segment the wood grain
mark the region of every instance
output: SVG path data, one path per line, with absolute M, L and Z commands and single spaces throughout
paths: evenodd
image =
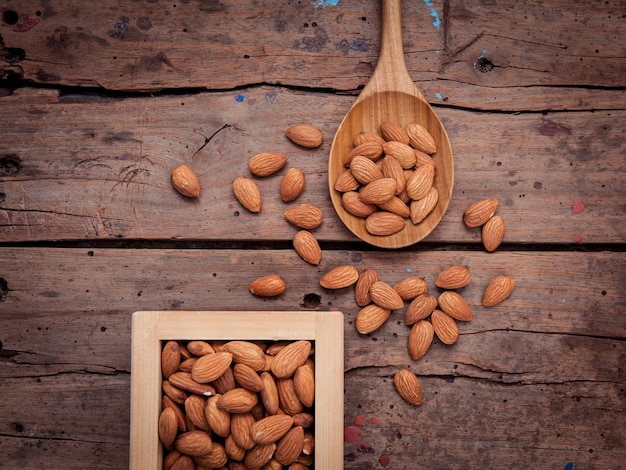
M 16 24 L 0 24 L 5 53 L 0 55 L 1 73 L 46 85 L 86 86 L 114 90 L 156 90 L 182 88 L 228 89 L 255 84 L 282 84 L 344 91 L 356 89 L 367 82 L 376 64 L 380 46 L 380 1 L 342 0 L 340 5 L 318 8 L 315 1 L 302 3 L 271 0 L 259 7 L 253 2 L 226 1 L 206 3 L 198 1 L 178 2 L 110 2 L 98 9 L 78 0 L 43 6 L 35 0 L 8 0 L 3 7 L 20 15 Z M 421 2 L 403 2 L 404 45 L 409 72 L 432 103 L 483 109 L 533 110 L 585 108 L 590 109 L 623 109 L 626 62 L 621 39 L 626 32 L 619 7 L 610 3 L 556 1 L 549 3 L 510 0 L 479 5 L 469 1 L 432 1 L 432 8 Z M 579 87 L 601 87 L 586 90 Z
M 319 268 L 308 265 L 290 250 L 163 250 L 4 248 L 0 250 L 0 264 L 7 289 L 0 300 L 1 392 L 9 400 L 0 413 L 1 460 L 10 463 L 41 462 L 50 446 L 34 444 L 60 440 L 52 459 L 92 452 L 80 462 L 101 468 L 93 443 L 99 441 L 111 468 L 125 466 L 128 459 L 128 430 L 131 312 L 143 309 L 198 310 L 207 308 L 233 310 L 339 310 L 344 312 L 345 358 L 344 420 L 348 437 L 356 433 L 357 441 L 344 443 L 345 468 L 374 468 L 383 454 L 399 465 L 420 458 L 432 467 L 463 468 L 468 455 L 480 466 L 495 467 L 526 462 L 555 466 L 572 461 L 582 468 L 616 467 L 625 458 L 621 444 L 626 437 L 620 423 L 624 418 L 624 341 L 626 337 L 623 254 L 617 253 L 428 251 L 413 254 L 325 250 Z M 353 321 L 358 310 L 352 288 L 330 291 L 320 288 L 319 277 L 333 266 L 348 263 L 377 270 L 382 279 L 392 284 L 412 274 L 424 277 L 435 296 L 434 278 L 445 266 L 464 263 L 472 271 L 472 283 L 461 292 L 473 308 L 474 320 L 460 325 L 461 339 L 452 348 L 436 341 L 422 361 L 410 361 L 407 350 L 408 327 L 403 323 L 403 311 L 396 311 L 382 329 L 364 337 L 355 332 Z M 422 379 L 426 403 L 418 408 L 409 407 L 394 394 L 391 377 L 398 368 L 410 366 Z M 510 299 L 490 310 L 479 305 L 483 288 L 492 277 L 506 271 L 518 281 Z M 256 298 L 247 291 L 248 281 L 269 271 L 280 271 L 287 281 L 287 292 L 277 299 Z M 107 402 L 108 408 L 92 409 L 94 403 Z M 65 445 L 71 439 L 81 451 Z M 14 450 L 28 448 L 28 457 Z
M 327 163 L 331 140 L 353 98 L 326 95 L 321 101 L 314 94 L 273 87 L 262 87 L 239 91 L 246 99 L 237 103 L 234 92 L 208 93 L 157 98 L 95 99 L 85 96 L 59 96 L 55 92 L 24 89 L 0 99 L 4 112 L 0 116 L 6 153 L 0 156 L 8 170 L 0 174 L 0 241 L 105 239 L 246 240 L 291 240 L 296 230 L 284 221 L 283 212 L 288 206 L 279 199 L 281 174 L 292 166 L 304 171 L 308 183 L 302 196 L 292 204 L 313 203 L 323 209 L 324 223 L 315 233 L 320 240 L 339 241 L 356 239 L 338 220 L 328 196 Z M 461 222 L 464 209 L 474 201 L 488 196 L 500 199 L 499 211 L 508 226 L 504 243 L 624 243 L 626 231 L 624 212 L 626 162 L 623 157 L 626 139 L 626 113 L 621 111 L 575 112 L 554 115 L 522 114 L 503 117 L 498 114 L 476 114 L 465 110 L 443 109 L 437 111 L 450 137 L 455 163 L 455 184 L 451 203 L 441 223 L 425 241 L 479 243 L 479 231 L 466 229 Z M 266 150 L 285 152 L 290 160 L 282 173 L 257 181 L 265 202 L 261 214 L 253 214 L 242 208 L 232 194 L 231 183 L 239 175 L 248 175 L 247 162 L 252 155 Z M 288 142 L 283 131 L 296 122 L 309 122 L 322 128 L 326 140 L 318 150 L 304 150 Z M 170 171 L 183 162 L 197 172 L 203 192 L 196 202 L 175 193 L 170 184 Z

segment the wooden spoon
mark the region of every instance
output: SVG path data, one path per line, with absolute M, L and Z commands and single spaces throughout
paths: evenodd
M 404 58 L 401 27 L 401 0 L 382 0 L 382 35 L 380 55 L 374 73 L 341 123 L 334 138 L 329 155 L 329 182 L 331 199 L 335 209 L 341 220 L 352 233 L 362 240 L 380 248 L 399 248 L 411 245 L 421 240 L 432 232 L 438 224 L 446 211 L 452 194 L 454 176 L 453 155 L 447 134 L 442 124 L 421 92 L 417 89 L 409 75 Z M 393 122 L 404 127 L 413 121 L 425 126 L 435 140 L 437 149 L 433 156 L 436 166 L 434 184 L 439 194 L 438 203 L 431 213 L 419 224 L 414 224 L 408 218 L 405 228 L 393 235 L 383 236 L 372 235 L 366 230 L 364 218 L 356 217 L 344 209 L 341 202 L 341 193 L 334 189 L 336 179 L 345 170 L 343 160 L 353 147 L 354 138 L 360 131 L 370 131 L 378 133 L 380 124 L 385 121 Z

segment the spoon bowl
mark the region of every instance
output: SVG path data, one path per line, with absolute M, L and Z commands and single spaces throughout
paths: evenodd
M 429 235 L 441 220 L 451 199 L 454 177 L 453 156 L 448 136 L 441 122 L 427 101 L 411 80 L 404 61 L 401 31 L 401 13 L 400 0 L 382 0 L 382 36 L 380 57 L 374 73 L 342 121 L 336 133 L 330 150 L 328 176 L 331 199 L 336 212 L 346 227 L 360 239 L 372 245 L 382 248 L 401 248 L 414 244 Z M 432 155 L 436 169 L 433 186 L 437 189 L 439 196 L 437 204 L 427 217 L 417 225 L 408 220 L 404 228 L 395 234 L 383 236 L 373 235 L 367 231 L 364 218 L 356 217 L 344 209 L 341 199 L 342 193 L 334 189 L 336 179 L 346 169 L 343 164 L 344 158 L 353 148 L 354 137 L 361 131 L 370 131 L 379 134 L 380 124 L 386 120 L 404 127 L 411 122 L 421 123 L 430 133 L 436 142 L 436 153 Z

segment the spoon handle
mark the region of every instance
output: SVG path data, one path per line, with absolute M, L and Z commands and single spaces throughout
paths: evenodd
M 415 86 L 407 70 L 403 50 L 402 25 L 401 0 L 382 0 L 382 28 L 380 55 L 374 72 L 367 86 L 368 92 L 401 91 L 417 96 L 423 100 L 423 95 Z

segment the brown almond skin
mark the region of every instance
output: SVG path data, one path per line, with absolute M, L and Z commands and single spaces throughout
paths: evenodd
M 509 297 L 515 286 L 515 281 L 511 276 L 505 275 L 500 275 L 492 279 L 483 294 L 482 301 L 483 306 L 490 307 L 497 305 Z
M 441 310 L 453 318 L 460 321 L 470 321 L 472 318 L 472 312 L 469 305 L 461 295 L 454 291 L 445 291 L 440 294 L 438 301 Z
M 500 215 L 494 215 L 483 225 L 481 235 L 482 241 L 486 251 L 491 252 L 495 251 L 500 246 L 505 234 L 505 226 L 504 221 Z
M 424 294 L 428 292 L 428 287 L 427 282 L 423 278 L 416 276 L 412 276 L 404 279 L 399 282 L 394 286 L 394 291 L 395 289 L 403 300 L 412 300 L 418 296 Z
M 404 304 L 403 300 L 399 294 L 389 285 L 383 281 L 376 281 L 370 288 L 370 296 L 373 302 L 380 307 L 393 310 L 402 308 Z
M 355 318 L 355 327 L 360 334 L 366 334 L 371 333 L 381 327 L 386 322 L 390 315 L 391 310 L 389 309 L 382 308 L 375 304 L 371 304 L 362 308 L 357 314 Z
M 254 423 L 251 428 L 251 435 L 256 444 L 270 444 L 277 441 L 285 435 L 293 425 L 293 417 L 286 415 L 271 415 L 260 420 Z
M 432 313 L 436 308 L 438 304 L 437 299 L 430 294 L 426 293 L 418 296 L 411 302 L 407 308 L 405 316 L 405 323 L 410 326 L 421 320 L 425 319 L 432 314 Z
M 431 344 L 434 336 L 434 330 L 432 324 L 426 320 L 421 320 L 413 325 L 409 335 L 408 348 L 410 357 L 414 360 L 418 360 L 425 355 Z
M 292 342 L 279 351 L 274 358 L 271 365 L 271 370 L 275 377 L 280 378 L 286 378 L 292 376 L 299 367 L 304 364 L 311 351 L 311 342 L 304 340 Z
M 438 338 L 445 344 L 451 345 L 457 341 L 459 337 L 458 327 L 454 319 L 442 311 L 435 308 L 431 315 L 431 321 L 435 332 Z
M 394 385 L 399 395 L 410 404 L 417 406 L 421 405 L 423 401 L 422 394 L 421 385 L 416 375 L 408 369 L 404 369 L 394 374 Z
M 239 176 L 233 181 L 232 186 L 233 193 L 240 204 L 245 208 L 251 212 L 256 213 L 260 212 L 262 208 L 262 199 L 259 188 L 254 180 L 245 176 Z
M 410 217 L 413 224 L 420 224 L 434 209 L 438 202 L 439 194 L 436 188 L 432 186 L 426 195 L 420 199 L 410 201 Z
M 318 242 L 314 235 L 310 232 L 305 230 L 301 230 L 294 235 L 293 242 L 294 249 L 301 258 L 310 264 L 317 265 L 321 262 L 322 253 Z
M 320 285 L 327 289 L 339 289 L 351 286 L 357 282 L 359 275 L 358 271 L 353 265 L 342 265 L 334 268 L 327 272 L 320 280 Z
M 185 165 L 181 165 L 173 170 L 171 176 L 172 184 L 179 193 L 190 198 L 196 198 L 200 196 L 200 186 L 198 178 L 192 170 Z
M 359 197 L 362 202 L 366 204 L 377 204 L 384 203 L 396 195 L 396 183 L 394 179 L 390 178 L 381 178 L 363 186 L 359 192 Z
M 498 200 L 494 198 L 485 198 L 487 199 L 482 199 L 473 203 L 464 211 L 463 220 L 466 226 L 470 228 L 478 227 L 484 225 L 496 212 L 498 205 Z
M 161 356 L 161 366 L 162 370 L 163 378 L 167 379 L 170 375 L 177 371 L 181 360 L 181 351 L 179 345 L 176 341 L 168 341 L 163 348 Z
M 471 274 L 468 267 L 460 265 L 453 265 L 443 270 L 438 276 L 435 281 L 435 285 L 443 289 L 453 290 L 465 287 L 471 283 Z
M 296 144 L 306 148 L 317 148 L 323 143 L 323 132 L 318 127 L 308 124 L 299 124 L 290 127 L 285 132 L 286 137 L 291 141 Z
M 263 152 L 253 156 L 249 161 L 249 170 L 254 176 L 261 177 L 266 177 L 278 172 L 280 170 L 286 165 L 288 159 L 285 154 L 277 152 Z
M 409 144 L 409 137 L 405 129 L 399 125 L 395 123 L 388 121 L 382 121 L 379 127 L 381 132 L 382 137 L 387 141 L 397 141 L 407 145 Z
M 372 302 L 369 292 L 371 285 L 380 280 L 378 273 L 372 269 L 364 269 L 361 273 L 355 286 L 355 301 L 359 307 L 364 307 Z
M 356 179 L 349 168 L 341 173 L 337 178 L 334 187 L 336 191 L 343 192 L 355 191 L 360 187 L 360 183 Z
M 434 154 L 436 151 L 436 144 L 434 139 L 428 130 L 420 124 L 416 123 L 411 123 L 406 126 L 406 131 L 408 135 L 411 146 L 418 150 L 428 154 Z
M 406 220 L 402 217 L 394 213 L 383 211 L 375 212 L 366 218 L 366 229 L 370 234 L 378 236 L 386 236 L 394 234 L 402 230 L 406 225 Z
M 304 190 L 306 182 L 305 176 L 303 172 L 296 168 L 290 168 L 284 175 L 281 182 L 280 191 L 281 199 L 285 202 L 291 202 L 298 198 Z
M 164 447 L 168 449 L 172 447 L 177 434 L 178 427 L 176 414 L 172 408 L 164 408 L 160 415 L 158 425 L 158 432 L 159 438 Z
M 343 194 L 341 202 L 344 209 L 353 215 L 364 218 L 368 216 L 377 211 L 377 206 L 373 204 L 363 203 L 360 198 L 359 193 L 355 191 L 350 191 Z
M 304 446 L 304 429 L 300 426 L 293 426 L 279 441 L 274 455 L 274 459 L 283 465 L 290 465 L 294 463 L 298 457 L 303 452 Z
M 282 294 L 286 289 L 285 281 L 279 275 L 270 274 L 254 280 L 249 286 L 250 292 L 254 295 L 264 297 L 273 297 Z
M 213 381 L 220 377 L 231 364 L 232 360 L 232 354 L 224 351 L 205 355 L 197 359 L 194 363 L 191 370 L 191 375 L 194 380 L 199 383 L 208 383 Z
M 317 228 L 322 224 L 323 218 L 322 212 L 320 208 L 311 204 L 301 204 L 290 208 L 285 211 L 284 214 L 285 219 L 290 223 L 302 229 L 311 230 Z

